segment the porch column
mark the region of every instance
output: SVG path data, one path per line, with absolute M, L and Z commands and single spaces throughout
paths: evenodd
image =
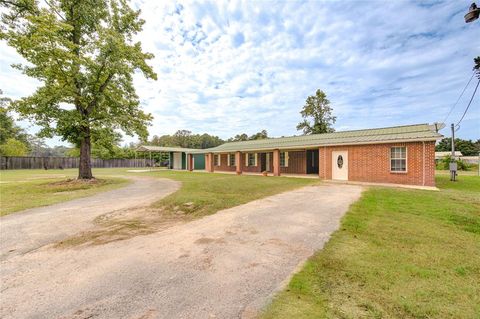
M 213 153 L 208 153 L 204 156 L 206 156 L 206 168 L 208 172 L 214 172 L 214 168 L 213 155 L 214 157 Z
M 187 168 L 189 171 L 193 171 L 194 167 L 193 166 L 193 155 L 191 154 L 187 154 Z
M 273 175 L 276 176 L 280 176 L 280 151 L 279 149 L 275 149 L 273 152 Z
M 242 174 L 242 169 L 241 152 L 239 151 L 238 150 L 235 154 L 236 173 L 238 174 Z
M 319 166 L 319 178 L 324 179 L 324 167 L 325 155 L 323 154 L 324 150 L 324 149 L 321 148 L 323 147 L 319 147 L 319 153 L 318 151 L 319 157 L 319 162 L 318 160 Z

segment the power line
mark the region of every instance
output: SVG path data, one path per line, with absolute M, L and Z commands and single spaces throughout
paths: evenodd
M 474 91 L 470 100 L 461 118 L 457 123 L 456 126 L 459 126 L 460 122 L 462 121 L 468 110 L 472 102 L 478 88 L 480 83 L 480 78 L 479 81 L 478 81 Z
M 446 123 L 446 121 L 458 103 L 469 85 L 475 75 L 476 71 L 472 72 L 472 76 L 471 77 L 466 85 L 455 103 L 452 107 L 449 112 L 445 118 L 442 123 Z

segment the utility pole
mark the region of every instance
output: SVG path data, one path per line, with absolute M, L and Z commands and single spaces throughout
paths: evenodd
M 451 140 L 451 158 L 454 159 L 455 157 L 455 146 L 454 142 L 455 136 L 454 124 L 452 122 L 451 127 L 451 135 L 452 133 Z
M 451 135 L 452 133 L 451 142 L 451 161 L 449 166 L 450 172 L 450 179 L 451 181 L 455 181 L 456 180 L 457 170 L 457 165 L 455 157 L 455 128 L 453 122 L 451 125 Z

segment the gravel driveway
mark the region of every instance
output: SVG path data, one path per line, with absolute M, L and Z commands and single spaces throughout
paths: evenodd
M 299 265 L 316 250 L 321 249 L 331 234 L 339 225 L 339 221 L 351 203 L 359 198 L 362 187 L 350 185 L 322 185 L 308 187 L 255 201 L 188 223 L 172 227 L 162 232 L 104 245 L 61 250 L 45 247 L 30 253 L 11 257 L 0 264 L 1 286 L 0 317 L 5 318 L 234 318 L 251 318 L 267 303 L 272 295 Z
M 96 195 L 77 199 L 49 206 L 35 208 L 8 215 L 0 218 L 0 261 L 13 256 L 30 252 L 50 243 L 59 241 L 73 234 L 92 227 L 92 221 L 97 216 L 117 210 L 140 206 L 146 206 L 179 189 L 181 183 L 168 179 L 161 179 L 149 177 L 133 177 L 127 177 L 134 182 L 122 188 L 100 193 Z

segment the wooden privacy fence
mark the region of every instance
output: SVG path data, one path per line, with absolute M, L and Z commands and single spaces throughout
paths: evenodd
M 5 157 L 3 155 L 0 159 L 0 170 L 13 169 L 57 169 L 78 168 L 79 164 L 79 158 L 73 157 L 19 157 L 9 156 Z M 149 167 L 154 166 L 154 160 L 148 159 L 105 159 L 92 158 L 91 161 L 92 167 L 97 168 L 133 167 Z

